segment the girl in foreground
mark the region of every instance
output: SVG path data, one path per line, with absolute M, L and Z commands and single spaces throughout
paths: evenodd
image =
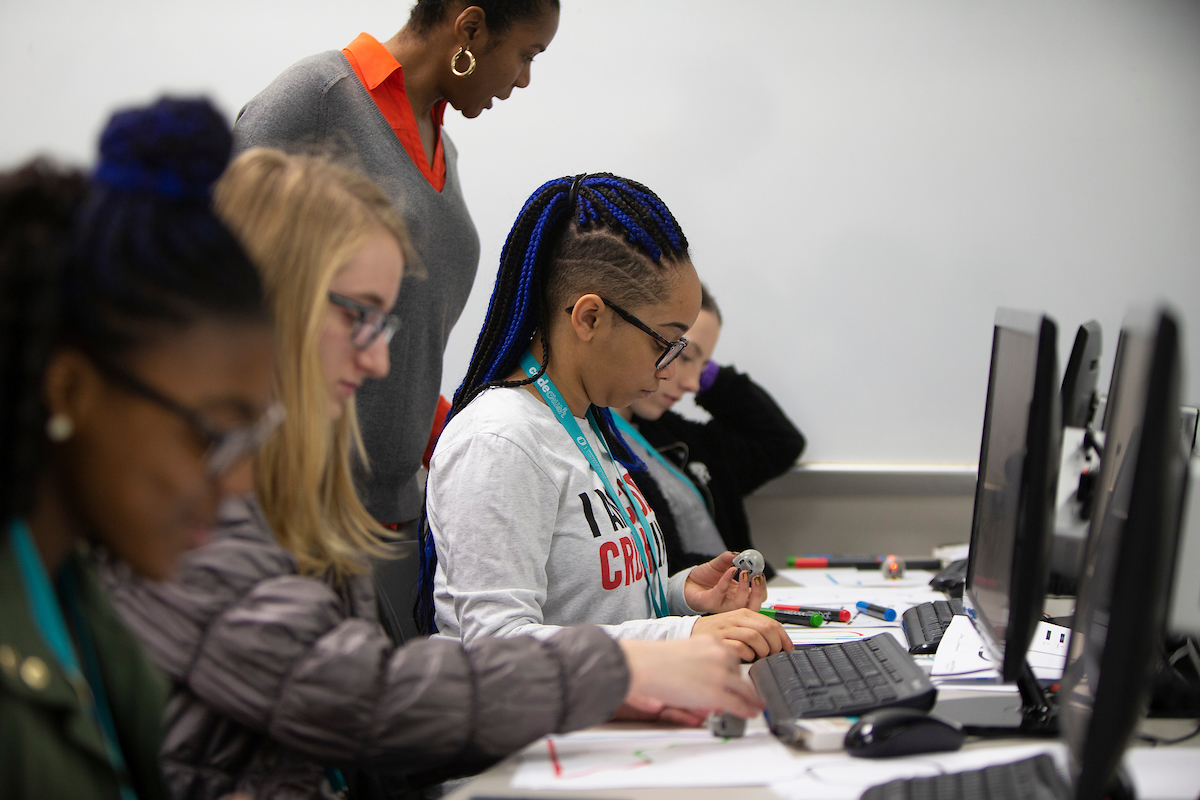
M 755 612 L 766 597 L 763 581 L 738 580 L 730 552 L 668 580 L 665 547 L 653 510 L 645 503 L 632 474 L 644 470 L 615 429 L 610 410 L 650 396 L 670 377 L 700 308 L 700 284 L 676 220 L 658 197 L 640 184 L 603 174 L 550 181 L 531 196 L 509 235 L 484 329 L 431 463 L 427 497 L 428 535 L 422 549 L 426 625 L 432 595 L 440 633 L 470 642 L 487 635 L 553 635 L 561 626 L 594 621 L 618 639 L 671 639 L 706 633 L 724 639 L 746 660 L 792 648 L 781 625 Z
M 261 268 L 275 317 L 280 356 L 276 390 L 288 413 L 284 424 L 255 460 L 255 495 L 226 504 L 213 542 L 185 558 L 178 578 L 169 584 L 136 583 L 117 592 L 119 608 L 178 687 L 169 710 L 164 764 L 171 791 L 178 797 L 217 797 L 234 790 L 269 798 L 325 797 L 349 783 L 351 797 L 420 771 L 424 781 L 481 767 L 547 733 L 569 730 L 608 720 L 624 700 L 651 711 L 666 704 L 752 715 L 760 708 L 752 687 L 738 674 L 736 658 L 711 639 L 688 646 L 614 642 L 596 628 L 574 628 L 549 639 L 481 640 L 470 646 L 440 638 L 395 647 L 379 624 L 366 555 L 379 550 L 382 534 L 353 491 L 352 468 L 361 450 L 353 394 L 362 381 L 388 373 L 388 340 L 401 321 L 389 315 L 400 287 L 409 242 L 403 224 L 387 199 L 373 182 L 326 162 L 257 148 L 237 157 L 218 187 L 216 205 Z
M 157 761 L 168 685 L 114 613 L 95 575 L 93 544 L 124 560 L 132 571 L 153 581 L 171 576 L 182 551 L 198 545 L 215 520 L 219 498 L 250 488 L 248 454 L 277 419 L 269 410 L 274 347 L 258 275 L 235 240 L 210 211 L 209 190 L 229 159 L 230 133 L 220 116 L 205 102 L 163 101 L 152 107 L 115 115 L 102 137 L 99 167 L 90 188 L 83 177 L 36 163 L 0 177 L 0 534 L 0 793 L 6 798 L 164 798 Z

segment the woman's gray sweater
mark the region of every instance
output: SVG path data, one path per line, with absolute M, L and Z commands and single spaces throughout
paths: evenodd
M 571 628 L 543 642 L 531 638 L 483 639 L 467 647 L 456 641 L 422 639 L 396 648 L 378 623 L 372 580 L 367 574 L 335 588 L 327 582 L 298 575 L 293 558 L 276 541 L 256 503 L 227 500 L 213 542 L 184 556 L 178 575 L 168 583 L 149 582 L 111 565 L 104 573 L 115 607 L 176 685 L 168 710 L 162 762 L 168 787 L 174 798 L 217 798 L 236 791 L 263 798 L 324 798 L 323 769 L 329 767 L 400 776 L 423 773 L 440 777 L 476 771 L 547 733 L 573 730 L 609 719 L 624 699 L 629 677 L 623 653 L 612 639 L 595 627 Z
M 464 200 L 457 169 L 457 150 L 443 129 L 441 133 L 447 174 L 442 192 L 435 190 L 411 158 L 340 50 L 308 57 L 288 68 L 241 110 L 233 128 L 236 150 L 265 146 L 290 150 L 319 148 L 331 152 L 375 181 L 387 194 L 406 223 L 427 277 L 418 280 L 407 274 L 394 310 L 403 322 L 390 343 L 390 375 L 366 382 L 356 394 L 357 411 L 371 469 L 358 488 L 368 510 L 382 523 L 405 523 L 420 516 L 423 498 L 416 477 L 429 436 L 440 392 L 444 346 L 470 295 L 480 256 L 480 240 Z

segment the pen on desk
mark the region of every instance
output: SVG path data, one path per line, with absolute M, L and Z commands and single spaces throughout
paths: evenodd
M 779 611 L 775 609 L 760 608 L 759 613 L 774 619 L 782 624 L 791 624 L 812 627 L 820 627 L 824 620 L 820 613 L 794 613 L 786 611 Z
M 867 556 L 849 555 L 845 556 L 829 555 L 806 555 L 787 557 L 788 567 L 800 569 L 809 568 L 814 569 L 835 568 L 879 569 L 884 561 L 884 556 Z M 905 559 L 905 564 L 908 569 L 919 570 L 941 570 L 943 565 L 939 559 Z
M 825 608 L 783 604 L 776 604 L 772 607 L 778 611 L 812 614 L 820 614 L 824 622 L 838 622 L 845 623 L 850 621 L 853 615 L 848 609 L 842 608 Z
M 887 621 L 895 621 L 897 615 L 894 608 L 880 606 L 860 600 L 856 605 L 859 611 L 873 617 Z

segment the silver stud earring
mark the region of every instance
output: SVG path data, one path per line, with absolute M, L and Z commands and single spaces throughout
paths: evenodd
M 67 441 L 74 434 L 74 428 L 73 423 L 70 417 L 63 413 L 56 413 L 47 420 L 46 427 L 46 434 L 49 439 L 54 442 L 59 443 Z

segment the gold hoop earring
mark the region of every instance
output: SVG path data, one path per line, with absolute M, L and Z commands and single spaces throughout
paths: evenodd
M 73 421 L 65 413 L 56 413 L 47 420 L 46 427 L 46 435 L 52 442 L 61 443 L 67 441 L 74 433 Z
M 470 52 L 469 45 L 465 47 L 461 46 L 451 59 L 451 70 L 454 75 L 458 77 L 464 77 L 472 74 L 476 66 L 476 57 Z M 469 60 L 469 65 L 465 71 L 459 71 L 457 67 L 457 59 L 465 53 Z

